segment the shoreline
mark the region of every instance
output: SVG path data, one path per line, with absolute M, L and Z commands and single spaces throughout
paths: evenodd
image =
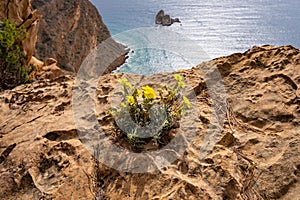
M 125 47 L 124 50 L 125 51 L 122 55 L 117 58 L 107 67 L 103 73 L 103 75 L 110 74 L 112 74 L 112 72 L 122 66 L 126 61 L 129 57 L 128 55 L 130 51 L 130 49 L 116 41 L 119 44 Z

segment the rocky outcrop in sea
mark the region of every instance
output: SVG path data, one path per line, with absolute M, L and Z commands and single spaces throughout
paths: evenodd
M 179 23 L 180 23 L 180 20 L 178 18 L 174 18 L 174 19 L 169 16 L 171 15 L 165 15 L 165 14 L 164 10 L 160 10 L 157 14 L 155 18 L 155 23 L 163 26 L 169 26 L 176 22 Z

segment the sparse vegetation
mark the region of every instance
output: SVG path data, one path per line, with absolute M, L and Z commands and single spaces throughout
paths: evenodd
M 190 102 L 186 96 L 182 96 L 180 92 L 186 85 L 181 75 L 175 73 L 174 77 L 176 80 L 175 86 L 171 87 L 165 85 L 156 91 L 148 85 L 138 88 L 133 88 L 132 84 L 125 78 L 120 79 L 119 81 L 123 86 L 123 99 L 119 106 L 115 107 L 112 107 L 110 113 L 114 120 L 114 123 L 118 136 L 127 138 L 128 142 L 136 147 L 140 147 L 150 142 L 158 146 L 164 144 L 162 138 L 170 138 L 169 131 L 179 127 L 179 120 L 181 119 L 183 110 L 191 108 Z
M 4 21 L 0 21 L 0 75 L 1 79 L 0 80 L 0 88 L 5 89 L 10 89 L 16 86 L 29 81 L 29 75 L 33 70 L 33 66 L 26 64 L 27 60 L 27 57 L 24 52 L 22 48 L 22 42 L 27 39 L 27 35 L 22 26 L 18 27 L 7 19 L 2 20 Z

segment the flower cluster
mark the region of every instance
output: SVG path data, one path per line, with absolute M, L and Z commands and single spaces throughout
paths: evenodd
M 150 99 L 155 99 L 156 97 L 156 95 L 154 89 L 150 87 L 148 85 L 144 87 L 142 87 L 144 97 L 147 99 L 152 100 Z
M 183 87 L 185 87 L 185 83 L 183 81 L 183 77 L 181 75 L 177 74 L 175 74 L 174 77 L 178 82 L 178 86 L 179 85 Z
M 126 78 L 121 78 L 118 82 L 122 84 L 124 87 L 125 88 L 130 88 L 131 90 L 132 86 L 128 81 Z
M 124 90 L 123 99 L 119 106 L 111 109 L 111 113 L 115 121 L 115 126 L 118 132 L 127 137 L 128 141 L 134 144 L 141 143 L 145 143 L 144 138 L 139 137 L 141 133 L 139 133 L 140 130 L 135 127 L 140 127 L 144 127 L 154 123 L 157 126 L 161 128 L 157 133 L 153 134 L 151 139 L 156 143 L 160 142 L 160 139 L 172 129 L 179 127 L 179 121 L 182 116 L 182 111 L 186 109 L 190 109 L 191 105 L 189 99 L 185 96 L 180 95 L 180 92 L 186 85 L 181 74 L 175 74 L 174 77 L 176 81 L 176 85 L 174 87 L 164 86 L 155 91 L 151 86 L 147 85 L 140 88 L 133 88 L 126 78 L 121 78 L 118 82 L 122 84 Z M 136 126 L 132 126 L 132 120 Z

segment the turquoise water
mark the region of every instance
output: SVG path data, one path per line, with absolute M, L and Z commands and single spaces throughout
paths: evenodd
M 192 65 L 187 61 L 176 54 L 176 53 L 158 49 L 146 48 L 142 49 L 136 50 L 134 52 L 129 54 L 129 59 L 121 68 L 116 70 L 118 72 L 124 72 L 147 75 L 152 74 L 159 72 L 171 72 L 176 70 L 177 69 L 188 69 L 192 67 Z
M 277 45 L 291 45 L 300 48 L 300 1 L 296 0 L 202 0 L 182 0 L 178 1 L 172 0 L 165 1 L 151 0 L 128 0 L 124 1 L 118 0 L 107 0 L 100 1 L 92 0 L 102 15 L 104 22 L 108 27 L 112 35 L 115 35 L 135 28 L 148 27 L 154 27 L 179 33 L 189 38 L 194 41 L 205 51 L 209 58 L 214 58 L 238 52 L 242 52 L 250 48 L 255 45 L 262 45 L 266 44 Z M 178 69 L 187 68 L 191 67 L 181 58 L 173 52 L 144 48 L 146 49 L 136 49 L 130 56 L 125 65 L 123 65 L 119 71 L 143 74 L 149 74 L 164 71 L 172 71 Z M 175 24 L 169 27 L 159 27 L 154 24 L 154 20 L 156 13 L 161 9 L 172 16 L 180 18 L 182 24 Z M 127 41 L 119 41 L 125 44 Z

